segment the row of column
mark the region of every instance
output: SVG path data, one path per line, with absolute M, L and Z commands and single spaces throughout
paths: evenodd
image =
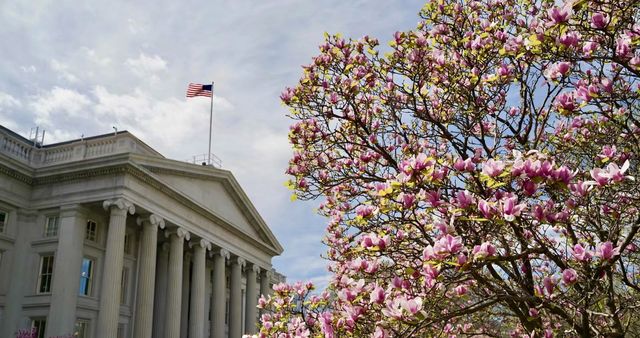
M 159 261 L 166 257 L 167 265 L 159 264 L 156 272 L 156 265 L 158 238 L 158 228 L 164 229 L 165 225 L 163 219 L 154 214 L 138 218 L 138 224 L 142 226 L 138 283 L 138 295 L 136 299 L 134 338 L 151 338 L 155 316 L 156 330 L 165 338 L 179 338 L 181 334 L 181 319 L 183 299 L 190 293 L 183 294 L 184 260 L 184 242 L 190 240 L 189 232 L 180 227 L 164 232 L 169 239 L 168 258 L 165 251 Z M 211 305 L 212 317 L 210 324 L 211 338 L 225 338 L 226 282 L 225 274 L 226 262 L 230 260 L 230 284 L 229 337 L 239 337 L 244 333 L 255 333 L 257 313 L 257 275 L 261 268 L 254 264 L 247 268 L 246 303 L 245 323 L 242 323 L 242 303 L 241 284 L 242 272 L 247 262 L 241 257 L 232 257 L 226 249 L 217 249 L 212 251 L 211 243 L 203 239 L 191 243 L 193 250 L 193 273 L 192 271 L 188 330 L 190 338 L 204 338 L 206 318 L 205 308 L 207 276 L 206 271 L 206 254 L 209 250 L 213 257 L 213 288 Z M 123 199 L 104 201 L 103 207 L 110 211 L 109 225 L 100 296 L 100 302 L 97 328 L 98 338 L 117 337 L 125 234 L 127 213 L 133 214 L 135 210 L 132 204 Z M 260 289 L 261 294 L 268 294 L 270 290 L 268 271 L 262 271 Z M 156 273 L 167 276 L 166 280 L 160 280 L 156 286 Z

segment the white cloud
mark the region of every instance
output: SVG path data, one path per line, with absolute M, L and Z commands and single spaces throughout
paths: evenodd
M 37 125 L 54 126 L 54 120 L 58 120 L 65 117 L 79 117 L 82 113 L 86 113 L 91 101 L 88 97 L 72 89 L 55 87 L 51 90 L 41 95 L 35 96 L 30 106 L 35 113 L 35 121 Z
M 35 66 L 34 65 L 30 65 L 28 66 L 21 66 L 20 68 L 23 72 L 28 73 L 35 73 L 37 70 Z
M 95 50 L 90 48 L 84 47 L 80 48 L 86 53 L 87 58 L 94 63 L 98 65 L 103 67 L 107 66 L 111 63 L 111 59 L 108 57 L 104 57 L 99 55 L 99 53 Z
M 145 31 L 145 28 L 141 23 L 134 19 L 128 17 L 127 21 L 129 32 L 134 35 L 142 33 Z
M 167 70 L 167 62 L 158 55 L 148 56 L 144 53 L 140 53 L 137 59 L 129 58 L 125 61 L 125 65 L 136 75 L 142 77 L 146 77 L 158 72 Z
M 17 99 L 8 93 L 0 92 L 0 124 L 10 129 L 18 129 L 18 124 L 13 120 L 14 110 L 22 106 L 21 102 Z
M 13 108 L 21 106 L 21 102 L 11 95 L 7 93 L 1 92 L 0 93 L 0 111 L 3 111 L 5 107 L 6 108 Z
M 69 71 L 69 67 L 67 64 L 60 62 L 55 59 L 53 59 L 49 62 L 51 67 L 54 72 L 58 73 L 58 78 L 62 79 L 71 83 L 77 82 L 79 80 L 78 79 L 74 74 Z

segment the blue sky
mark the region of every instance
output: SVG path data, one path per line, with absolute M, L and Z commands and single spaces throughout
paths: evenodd
M 45 144 L 110 132 L 115 125 L 120 130 L 128 130 L 169 158 L 182 160 L 207 151 L 208 138 L 209 102 L 206 98 L 184 99 L 188 82 L 215 82 L 213 153 L 222 159 L 224 168 L 232 171 L 285 248 L 284 254 L 274 259 L 274 266 L 291 280 L 312 280 L 323 286 L 327 281 L 326 262 L 319 257 L 324 251 L 321 241 L 325 220 L 313 214 L 316 202 L 290 202 L 290 192 L 282 184 L 288 179 L 284 173 L 289 157 L 287 108 L 281 105 L 278 97 L 284 86 L 294 86 L 301 74 L 301 66 L 310 62 L 326 32 L 357 38 L 367 34 L 386 43 L 395 31 L 414 29 L 423 1 L 357 0 L 306 1 L 298 0 L 249 1 L 149 1 L 31 1 L 9 0 L 0 2 L 0 40 L 2 44 L 0 62 L 0 124 L 28 137 L 30 128 L 37 126 L 46 130 Z

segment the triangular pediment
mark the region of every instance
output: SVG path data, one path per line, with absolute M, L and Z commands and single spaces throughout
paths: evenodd
M 250 201 L 233 176 L 229 171 L 209 167 L 205 167 L 164 159 L 148 159 L 152 162 L 140 163 L 142 167 L 152 173 L 156 178 L 214 214 L 245 234 L 266 244 L 278 252 L 282 252 L 282 248 L 275 237 Z

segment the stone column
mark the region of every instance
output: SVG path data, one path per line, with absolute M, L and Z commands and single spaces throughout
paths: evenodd
M 229 337 L 241 337 L 243 328 L 242 321 L 242 271 L 246 261 L 242 257 L 237 257 L 231 261 L 230 291 L 230 302 L 229 317 L 230 321 L 229 326 Z
M 174 231 L 166 233 L 170 240 L 170 247 L 168 273 L 168 281 L 164 338 L 176 338 L 180 337 L 180 320 L 182 289 L 183 259 L 184 240 L 189 240 L 190 236 L 188 232 L 182 228 L 178 228 Z
M 181 309 L 180 326 L 180 338 L 188 338 L 189 322 L 189 305 L 190 297 L 189 299 L 190 289 L 190 278 L 191 258 L 191 254 L 188 248 L 184 254 L 183 260 L 182 287 Z
M 266 298 L 271 295 L 272 291 L 271 282 L 271 277 L 272 273 L 271 270 L 262 269 L 260 275 L 260 295 Z M 260 315 L 264 314 L 264 310 L 260 310 Z
M 83 253 L 84 234 L 86 227 L 86 219 L 85 212 L 80 205 L 62 206 L 59 217 L 58 246 L 55 255 L 51 297 L 51 303 L 45 337 L 61 336 L 75 332 L 77 302 L 79 291 L 81 268 Z
M 271 279 L 272 274 L 271 270 L 262 269 L 261 273 L 260 274 L 260 294 L 265 297 L 267 297 L 272 294 Z
M 10 226 L 4 230 L 10 235 L 13 233 L 15 240 L 13 250 L 8 251 L 3 254 L 2 265 L 8 265 L 10 273 L 9 275 L 3 312 L 0 321 L 0 337 L 15 337 L 15 332 L 20 329 L 27 327 L 30 323 L 25 323 L 23 308 L 24 296 L 28 294 L 33 294 L 35 290 L 33 285 L 24 281 L 35 278 L 35 270 L 24 268 L 33 264 L 33 248 L 30 246 L 32 241 L 41 238 L 41 233 L 34 234 L 31 230 L 37 226 L 37 212 L 30 210 L 22 209 L 18 209 L 16 214 L 16 221 L 14 226 Z M 54 258 L 54 266 L 56 263 L 56 258 Z
M 156 286 L 155 291 L 154 310 L 153 314 L 154 318 L 153 323 L 153 338 L 164 338 L 165 325 L 166 304 L 168 277 L 168 265 L 170 244 L 165 242 L 160 247 L 157 259 Z
M 205 322 L 204 337 L 212 337 L 212 332 L 210 331 L 212 319 L 212 301 L 211 303 L 213 293 L 212 282 L 212 273 L 213 271 L 211 263 L 206 262 L 205 279 Z
M 212 316 L 210 332 L 212 338 L 225 338 L 225 322 L 226 300 L 226 280 L 225 276 L 226 262 L 229 259 L 230 255 L 228 251 L 224 249 L 219 249 L 214 252 L 212 251 L 214 257 L 213 278 Z
M 204 338 L 204 324 L 206 319 L 205 314 L 205 291 L 206 251 L 211 249 L 211 244 L 205 240 L 200 240 L 199 242 L 193 245 L 194 249 L 193 260 L 193 269 L 191 281 L 191 298 L 190 305 L 189 328 L 189 338 Z
M 244 334 L 253 334 L 257 333 L 257 325 L 256 321 L 257 317 L 257 274 L 260 270 L 259 266 L 255 264 L 249 264 L 252 266 L 246 268 L 246 276 L 247 280 L 246 285 L 246 309 Z
M 143 227 L 140 250 L 139 272 L 138 281 L 138 291 L 136 301 L 134 334 L 134 338 L 151 338 L 153 326 L 154 295 L 156 266 L 157 242 L 158 227 L 164 228 L 164 219 L 154 214 L 144 217 L 139 217 L 136 222 Z
M 123 265 L 124 243 L 127 213 L 134 214 L 135 210 L 134 206 L 129 202 L 123 199 L 118 199 L 114 200 L 108 200 L 103 202 L 104 209 L 110 211 L 110 215 L 108 232 L 101 286 L 99 310 L 97 324 L 97 338 L 109 338 L 117 336 L 120 303 L 121 283 Z

